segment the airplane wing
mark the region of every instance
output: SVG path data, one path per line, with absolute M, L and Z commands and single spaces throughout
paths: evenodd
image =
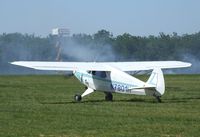
M 46 70 L 65 71 L 84 70 L 103 71 L 111 71 L 112 69 L 112 67 L 119 69 L 122 71 L 135 71 L 152 70 L 155 68 L 168 69 L 175 68 L 179 68 L 190 67 L 191 65 L 190 63 L 178 61 L 153 61 L 133 62 L 57 62 L 29 61 L 14 61 L 16 62 L 11 62 L 11 64 L 25 67 L 32 68 L 38 70 Z

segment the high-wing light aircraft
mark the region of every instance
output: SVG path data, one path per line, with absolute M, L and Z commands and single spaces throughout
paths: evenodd
M 11 63 L 15 65 L 22 66 L 39 70 L 43 70 L 66 71 L 72 71 L 76 78 L 87 87 L 84 93 L 81 95 L 76 94 L 74 97 L 75 101 L 81 101 L 83 97 L 95 91 L 101 91 L 105 93 L 105 100 L 112 101 L 113 99 L 112 93 L 134 94 L 139 95 L 145 95 L 154 96 L 160 103 L 161 101 L 160 97 L 164 94 L 165 90 L 165 83 L 163 74 L 162 69 L 180 68 L 189 67 L 192 65 L 190 63 L 178 61 L 157 61 L 135 62 L 49 62 L 27 61 L 16 61 Z M 147 82 L 144 82 L 128 74 L 127 72 L 136 71 L 145 71 L 148 70 L 153 70 Z

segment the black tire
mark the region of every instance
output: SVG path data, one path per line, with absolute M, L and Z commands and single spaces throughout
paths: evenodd
M 82 98 L 81 95 L 76 94 L 74 97 L 74 101 L 79 102 L 83 99 Z
M 112 93 L 105 93 L 105 100 L 108 101 L 113 101 L 113 97 Z
M 156 98 L 159 104 L 160 103 L 162 102 L 160 98 L 160 96 L 157 96 Z
M 158 96 L 154 93 L 153 95 L 156 99 L 158 103 L 159 103 L 163 102 L 161 100 L 161 96 Z

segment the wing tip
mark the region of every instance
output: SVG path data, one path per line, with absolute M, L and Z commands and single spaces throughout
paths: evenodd
M 17 61 L 13 61 L 15 62 L 8 62 L 8 63 L 13 65 L 17 65 Z
M 13 65 L 21 65 L 22 62 L 20 61 L 15 61 L 11 62 L 7 62 Z
M 193 65 L 191 63 L 187 62 L 183 62 L 186 68 L 187 67 L 191 67 Z

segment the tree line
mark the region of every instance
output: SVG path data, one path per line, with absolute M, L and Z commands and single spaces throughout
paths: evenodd
M 91 50 L 91 54 L 98 54 L 99 58 L 111 54 L 114 56 L 109 56 L 105 61 L 147 61 L 152 60 L 156 61 L 161 60 L 184 60 L 189 61 L 191 57 L 199 62 L 200 56 L 200 32 L 194 34 L 190 34 L 178 35 L 177 33 L 169 34 L 161 33 L 157 36 L 149 35 L 151 36 L 136 36 L 126 33 L 117 36 L 113 36 L 112 33 L 106 30 L 100 30 L 96 33 L 91 35 L 82 33 L 83 34 L 73 34 L 72 36 L 61 38 L 55 36 L 49 35 L 46 37 L 42 37 L 36 36 L 32 34 L 10 33 L 8 34 L 4 33 L 0 35 L 0 68 L 1 73 L 13 71 L 13 68 L 7 63 L 16 60 L 33 60 L 54 61 L 59 51 L 58 50 L 61 50 L 60 57 L 63 61 L 84 61 L 80 59 L 82 58 L 76 58 L 77 55 L 67 54 L 63 51 L 69 51 L 68 53 L 79 54 L 79 57 L 89 55 Z M 84 62 L 85 61 L 93 61 L 89 58 L 85 58 Z M 55 45 L 60 45 L 60 49 L 59 48 Z M 81 52 L 86 48 L 85 52 Z M 76 52 L 71 51 L 72 48 Z M 96 56 L 91 56 L 93 59 Z M 61 44 L 55 44 L 59 42 Z

